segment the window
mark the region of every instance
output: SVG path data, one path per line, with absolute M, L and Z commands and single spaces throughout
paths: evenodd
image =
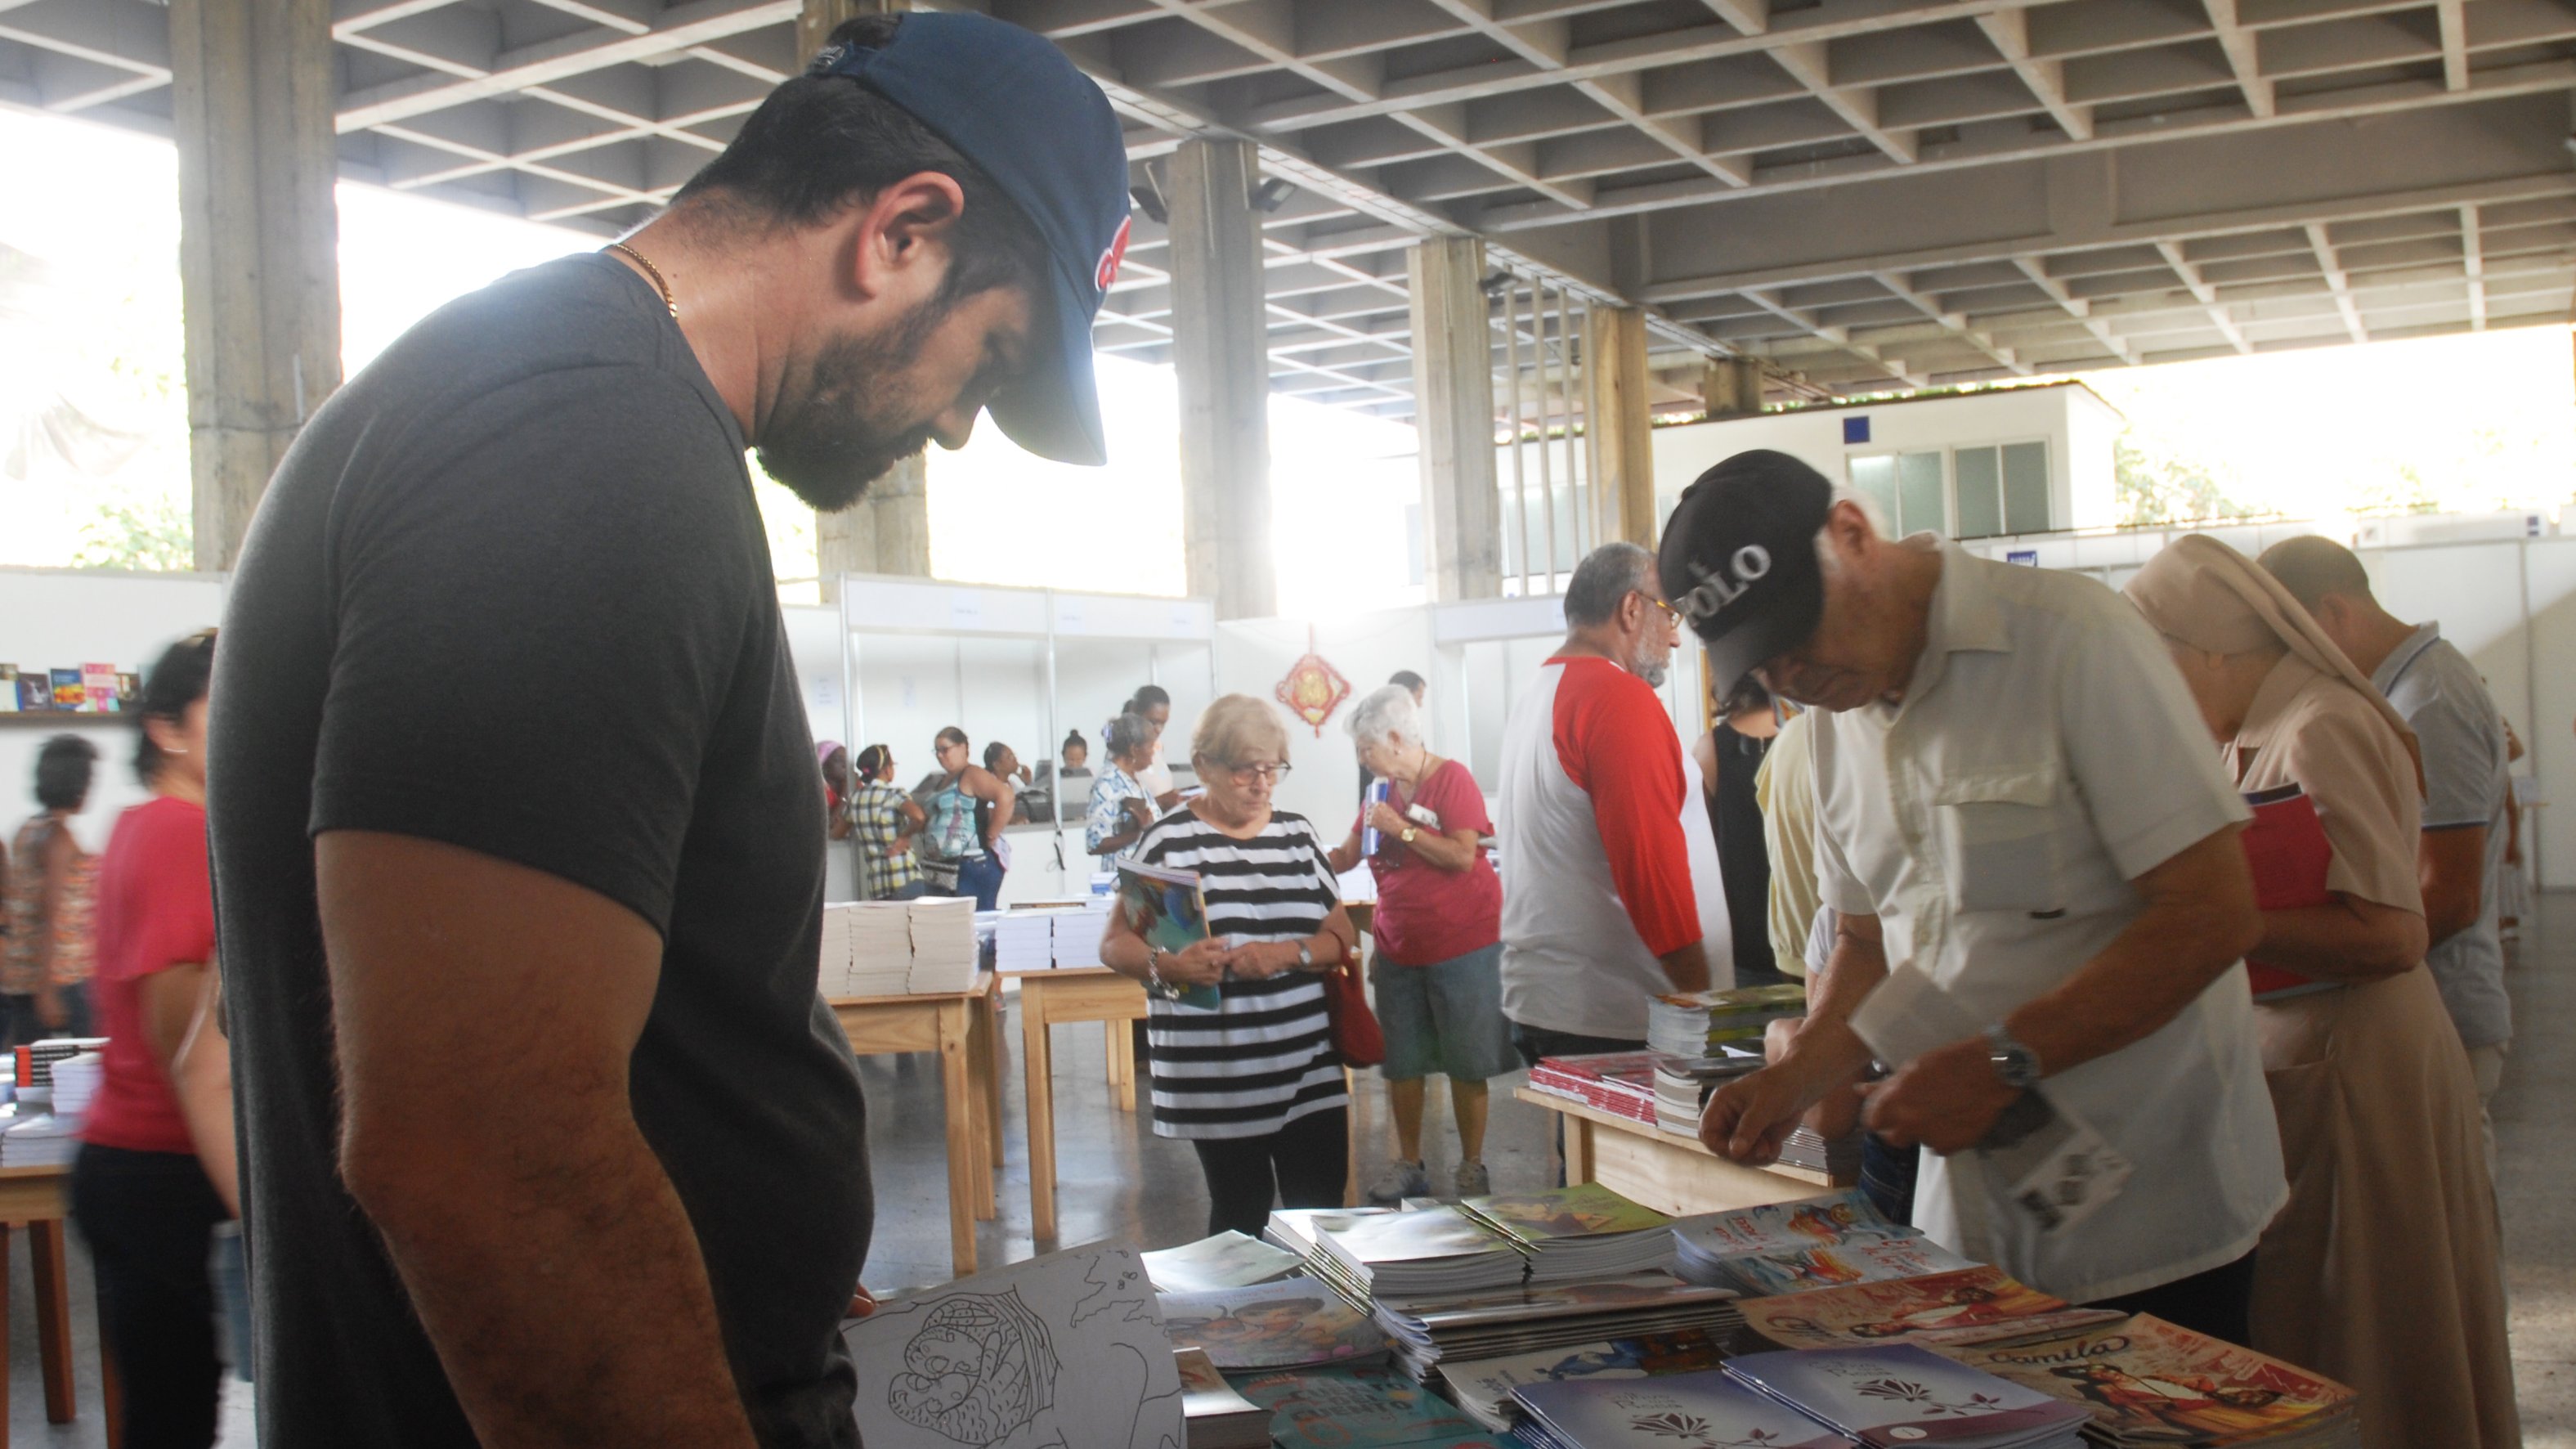
M 1898 536 L 1924 531 L 1949 532 L 1944 485 L 1944 459 L 1938 451 L 1856 457 L 1847 460 L 1852 488 L 1875 501 L 1886 525 Z
M 1957 449 L 1953 454 L 1957 513 L 1956 536 L 1962 539 L 2048 531 L 2052 527 L 2047 444 L 2040 441 Z

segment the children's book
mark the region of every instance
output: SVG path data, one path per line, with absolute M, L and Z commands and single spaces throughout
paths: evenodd
M 1513 1390 L 1534 1384 L 1631 1379 L 1717 1368 L 1724 1360 L 1723 1346 L 1705 1330 L 1687 1330 L 1618 1338 L 1469 1361 L 1442 1363 L 1438 1370 L 1458 1405 L 1496 1432 L 1511 1428 Z
M 106 713 L 119 712 L 120 699 L 117 683 L 117 672 L 112 664 L 90 663 L 83 665 L 81 670 L 85 707 L 90 712 Z
M 2228 1443 L 2283 1435 L 2295 1429 L 2324 1425 L 2356 1413 L 2358 1395 L 2343 1385 L 2244 1347 L 2218 1341 L 2149 1316 L 2140 1316 L 2045 1342 L 1939 1348 L 1944 1357 L 2089 1409 L 2098 1434 L 2119 1443 Z
M 1201 1349 L 1222 1372 L 1284 1369 L 1350 1362 L 1385 1354 L 1388 1340 L 1367 1314 L 1361 1313 L 1319 1281 L 1307 1277 L 1247 1287 L 1161 1296 L 1161 1312 L 1176 1347 Z
M 1668 1215 L 1632 1201 L 1595 1181 L 1544 1191 L 1499 1194 L 1463 1199 L 1459 1207 L 1517 1245 L 1531 1246 L 1551 1240 L 1669 1228 L 1675 1221 Z
M 1771 1296 L 1959 1270 L 1975 1266 L 1929 1240 L 1920 1238 L 1873 1241 L 1860 1240 L 1793 1253 L 1747 1255 L 1727 1260 L 1722 1267 L 1737 1285 L 1750 1295 Z
M 1271 1411 L 1270 1430 L 1275 1443 L 1285 1449 L 1397 1449 L 1401 1446 L 1421 1446 L 1425 1449 L 1505 1449 L 1504 1444 L 1460 1410 L 1392 1368 L 1362 1367 L 1276 1373 L 1237 1380 L 1237 1388 L 1246 1398 Z
M 2024 1285 L 1992 1265 L 1975 1265 L 1962 1270 L 1747 1300 L 1741 1305 L 1747 1327 L 1767 1341 L 1789 1349 L 1857 1346 L 1888 1341 L 1952 1344 L 2024 1339 L 2118 1321 L 2125 1316 L 2113 1309 L 2077 1309 L 2064 1300 Z
M 69 712 L 84 711 L 87 706 L 87 694 L 81 669 L 73 668 L 54 668 L 49 671 L 53 708 L 58 711 Z
M 2073 1448 L 2089 1416 L 2080 1408 L 1912 1345 L 1898 1344 L 1864 1348 L 1803 1350 L 1731 1358 L 1724 1371 L 1770 1397 L 1875 1449 L 1928 1444 L 2000 1449 L 2040 1446 Z
M 1523 1416 L 1515 1432 L 1523 1439 L 1545 1449 L 1849 1449 L 1850 1439 L 1714 1369 L 1641 1380 L 1590 1378 L 1526 1385 L 1512 1391 Z
M 1119 886 L 1116 908 L 1125 924 L 1150 946 L 1174 953 L 1210 937 L 1201 878 L 1197 873 L 1152 866 L 1128 857 L 1117 860 Z M 1223 994 L 1215 984 L 1178 988 L 1173 999 L 1183 1005 L 1213 1011 L 1220 1006 Z

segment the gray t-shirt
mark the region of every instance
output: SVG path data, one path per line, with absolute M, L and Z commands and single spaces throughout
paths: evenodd
M 2505 798 L 2510 788 L 2508 748 L 2501 715 L 2475 666 L 2455 647 L 2440 637 L 2438 623 L 2426 622 L 2382 662 L 2372 679 L 2417 734 L 2427 784 L 2422 826 L 2426 832 L 2483 826 L 2487 829 L 2479 915 L 2473 923 L 2433 947 L 2426 958 L 2442 998 L 2466 1047 L 2499 1045 L 2511 1038 L 2511 1007 L 2504 980 L 2497 908 L 2508 836 Z
M 657 928 L 665 943 L 656 995 L 630 1064 L 631 1105 L 695 1227 L 735 1378 L 766 1449 L 842 1449 L 855 1444 L 854 1376 L 838 1334 L 872 1223 L 863 1102 L 848 1044 L 816 992 L 824 863 L 822 793 L 739 430 L 654 290 L 613 260 L 585 254 L 512 275 L 427 317 L 321 406 L 285 458 L 259 509 L 229 595 L 213 691 L 210 831 L 248 1193 L 263 1444 L 269 1449 L 450 1449 L 475 1439 L 378 1239 L 338 1179 L 330 990 L 317 919 L 312 836 L 352 828 L 444 841 L 549 873 L 613 900 Z M 446 1108 L 466 1117 L 519 1110 L 458 1079 Z M 630 1330 L 656 1333 L 657 1304 L 635 1303 Z

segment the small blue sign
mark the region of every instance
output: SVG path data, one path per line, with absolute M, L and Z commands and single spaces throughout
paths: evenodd
M 1866 444 L 1871 441 L 1870 418 L 1866 415 L 1847 416 L 1842 420 L 1843 440 L 1846 445 Z
M 2006 561 L 2010 564 L 2037 567 L 2039 562 L 2039 555 L 2037 549 L 2027 550 L 2008 550 Z

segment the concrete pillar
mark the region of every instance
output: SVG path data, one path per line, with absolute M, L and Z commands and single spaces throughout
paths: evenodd
M 816 513 L 817 569 L 823 603 L 837 603 L 837 580 L 844 573 L 874 573 L 924 577 L 931 575 L 927 504 L 927 455 L 901 461 L 870 487 L 864 500 L 837 514 Z M 823 48 L 833 30 L 846 20 L 865 15 L 909 12 L 911 0 L 804 0 L 796 25 L 797 54 L 801 63 Z
M 1729 357 L 1709 360 L 1704 370 L 1701 391 L 1708 419 L 1713 421 L 1757 415 L 1763 408 L 1763 370 L 1759 358 Z
M 1407 261 L 1419 462 L 1432 597 L 1437 601 L 1498 597 L 1501 583 L 1501 501 L 1497 491 L 1492 339 L 1487 302 L 1481 287 L 1486 265 L 1481 239 L 1441 237 L 1423 241 L 1410 248 Z
M 1265 617 L 1276 613 L 1276 577 L 1271 549 L 1267 427 L 1268 375 L 1263 269 L 1259 227 L 1248 195 L 1258 176 L 1255 148 L 1243 140 L 1185 140 L 1167 162 L 1173 343 L 1180 407 L 1179 429 L 1186 578 L 1190 594 L 1214 597 L 1219 619 Z
M 1626 540 L 1653 548 L 1659 519 L 1656 507 L 1651 449 L 1650 392 L 1644 313 L 1638 308 L 1594 305 L 1586 310 L 1583 335 L 1582 374 L 1587 471 L 1600 541 Z
M 336 153 L 330 0 L 171 0 L 170 15 L 173 126 L 178 159 L 186 380 L 190 426 L 195 564 L 200 570 L 229 570 L 269 476 L 306 419 L 343 379 L 335 201 Z

